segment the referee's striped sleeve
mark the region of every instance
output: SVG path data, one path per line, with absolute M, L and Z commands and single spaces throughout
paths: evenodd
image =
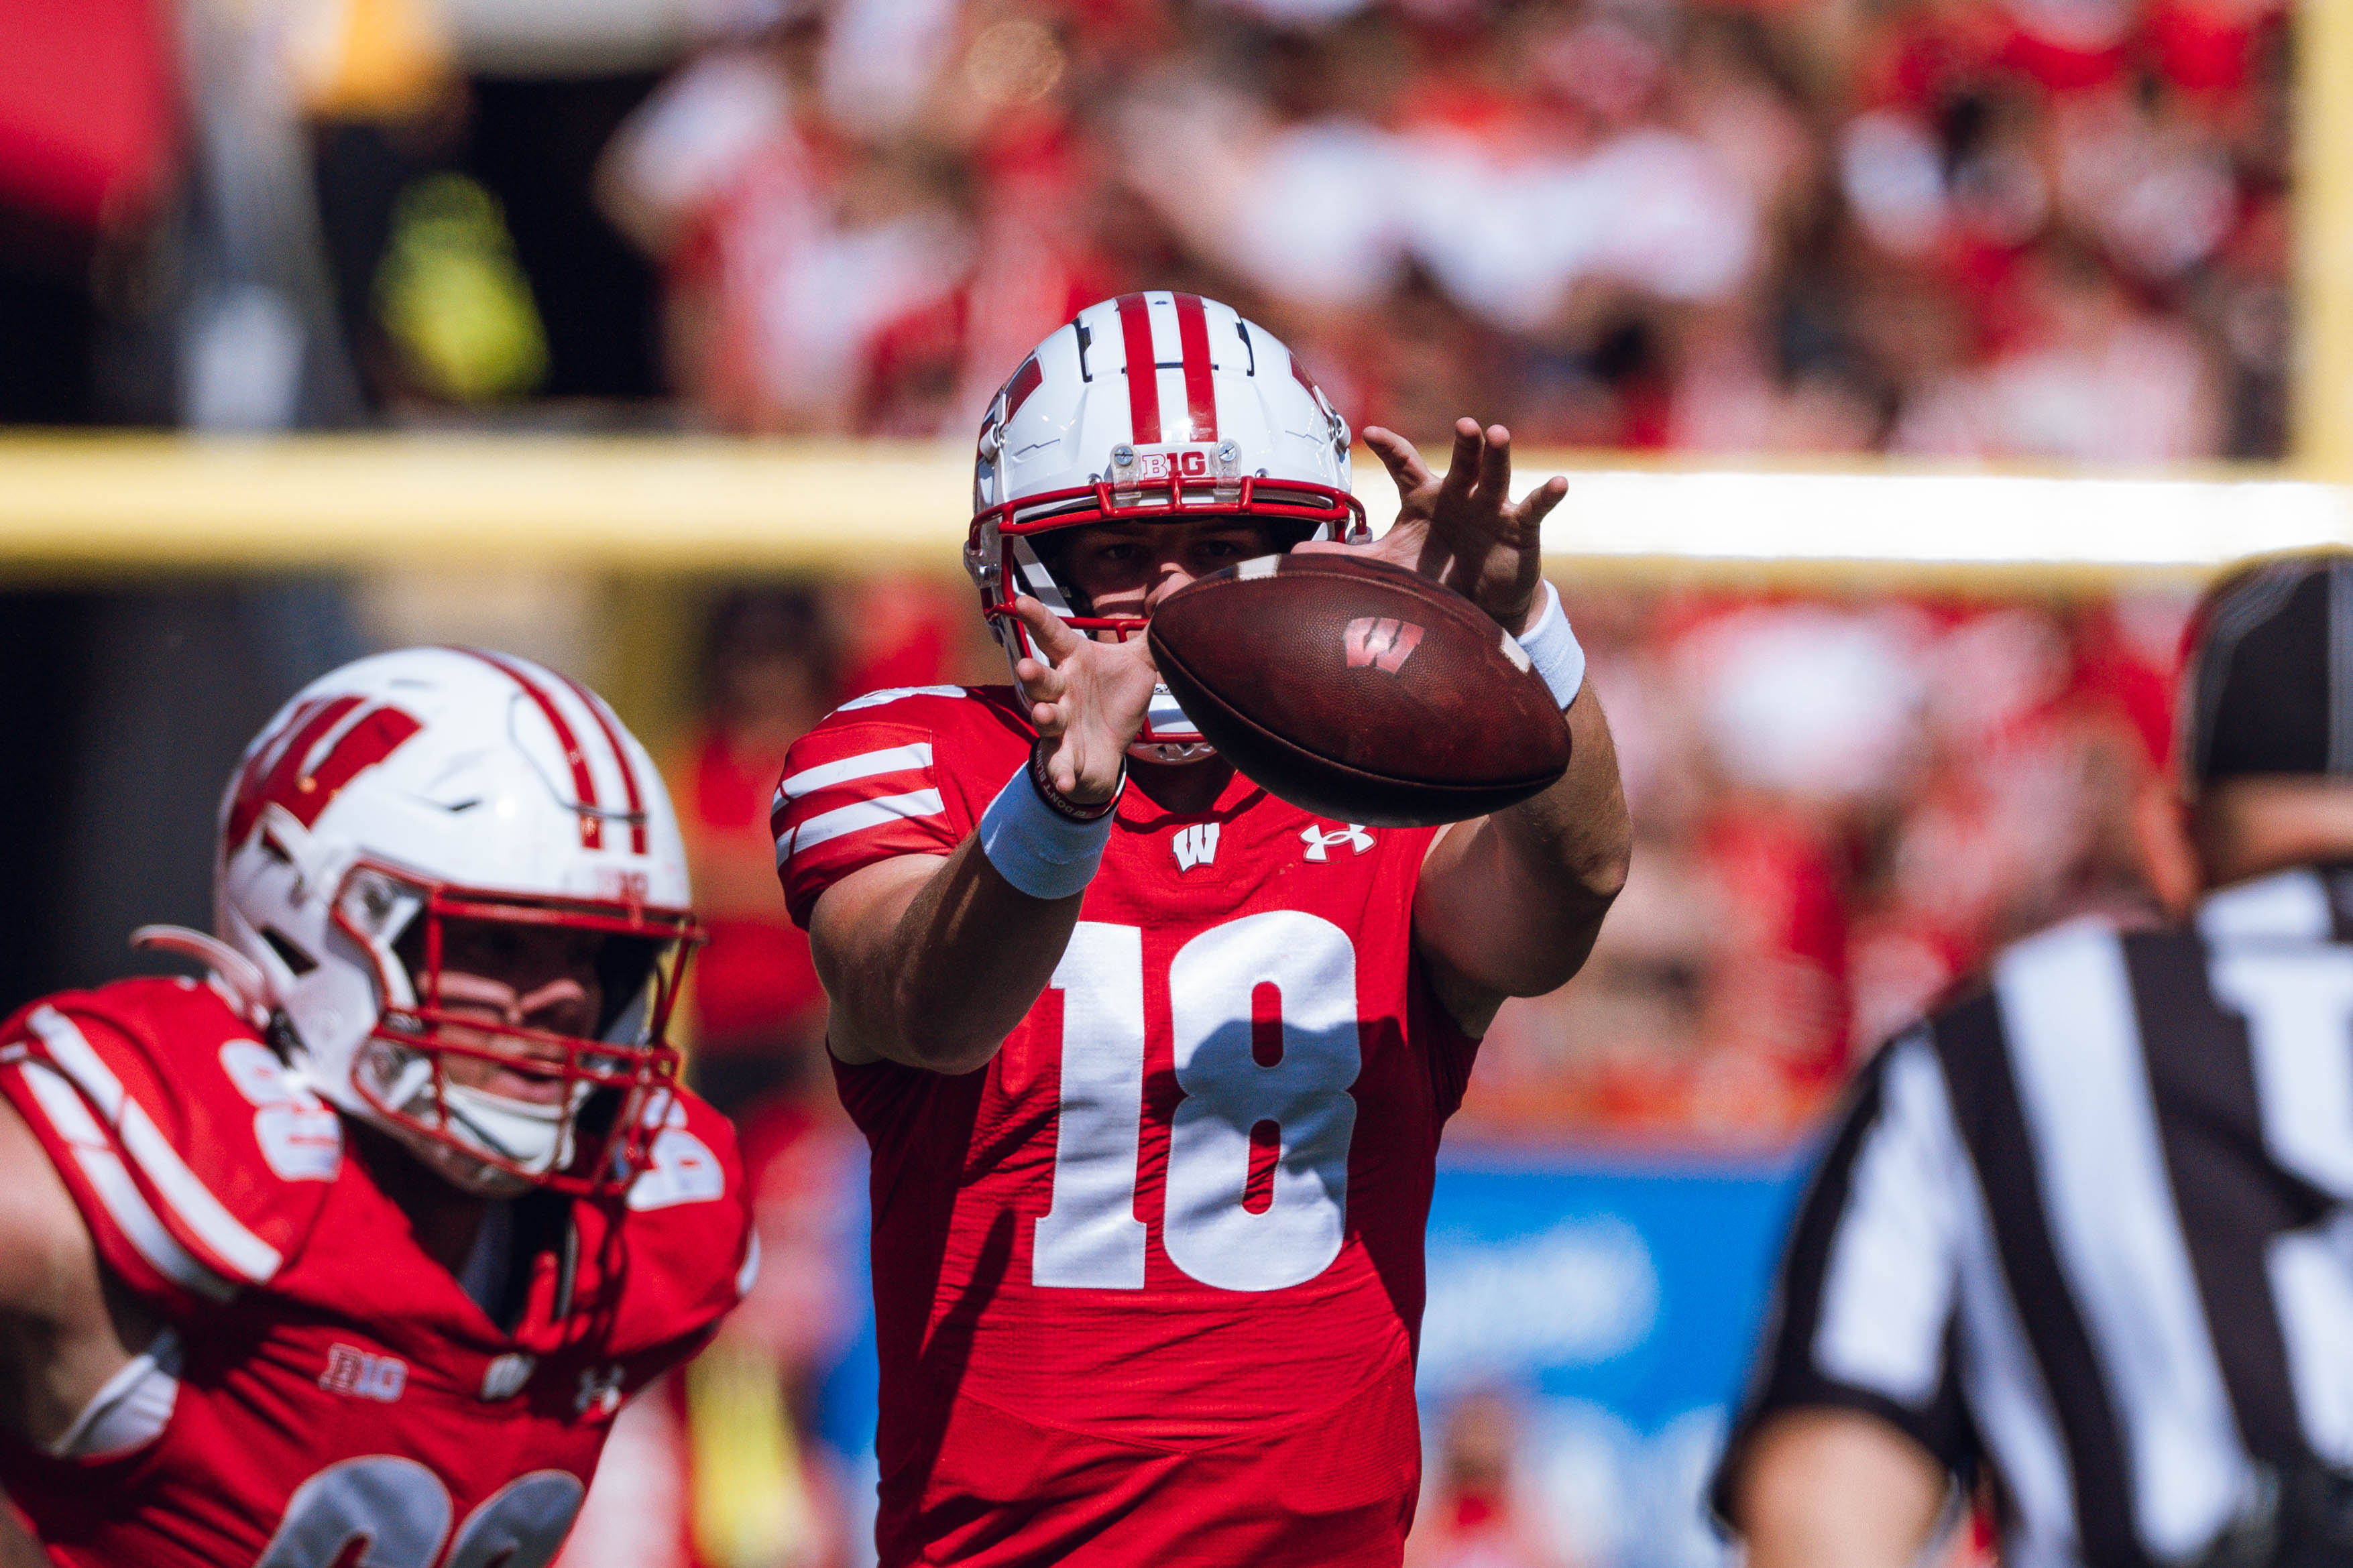
M 1788 1240 L 1751 1384 L 1712 1489 L 1714 1508 L 1726 1521 L 1748 1439 L 1777 1413 L 1806 1407 L 1842 1408 L 1873 1415 L 1913 1438 L 1959 1479 L 1972 1475 L 1978 1449 L 1962 1399 L 1955 1356 L 1962 1223 L 1954 1182 L 1968 1175 L 1940 1065 L 1925 1029 L 1889 1045 L 1862 1074 L 1802 1202 Z

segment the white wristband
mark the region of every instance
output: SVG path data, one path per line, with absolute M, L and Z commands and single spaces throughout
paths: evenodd
M 1114 813 L 1108 812 L 1093 821 L 1077 822 L 1053 810 L 1040 796 L 1026 767 L 1015 773 L 984 813 L 978 829 L 982 853 L 1008 882 L 1029 897 L 1056 900 L 1083 890 L 1094 876 L 1110 837 Z
M 1587 666 L 1586 655 L 1573 633 L 1556 588 L 1548 580 L 1541 584 L 1546 604 L 1530 628 L 1516 638 L 1538 675 L 1544 679 L 1559 707 L 1568 709 L 1582 686 Z

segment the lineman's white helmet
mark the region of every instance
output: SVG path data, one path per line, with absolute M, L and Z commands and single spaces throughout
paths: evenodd
M 1011 660 L 1041 657 L 1011 610 L 1015 595 L 1028 593 L 1082 632 L 1110 630 L 1124 638 L 1143 629 L 1143 617 L 1098 616 L 1057 569 L 1051 532 L 1105 521 L 1163 521 L 1207 515 L 1243 515 L 1267 522 L 1283 551 L 1309 539 L 1362 535 L 1364 510 L 1350 491 L 1350 428 L 1282 342 L 1225 305 L 1190 294 L 1149 290 L 1092 305 L 1039 345 L 994 398 L 979 432 L 973 517 L 965 556 L 992 627 Z M 1144 744 L 1198 745 L 1199 735 L 1164 687 L 1156 694 L 1140 740 Z
M 535 1184 L 579 1194 L 619 1190 L 644 1166 L 650 1121 L 660 1122 L 679 1059 L 663 1037 L 687 954 L 696 941 L 681 837 L 661 779 L 645 751 L 600 700 L 576 682 L 525 659 L 491 652 L 426 647 L 374 656 L 339 668 L 299 692 L 254 741 L 222 801 L 214 939 L 167 931 L 161 942 L 199 951 L 256 1020 L 270 1019 L 309 1085 L 343 1110 L 393 1132 L 460 1186 L 503 1194 Z M 506 1051 L 446 1038 L 440 965 L 444 923 L 452 920 L 560 928 L 601 935 L 602 1015 L 595 1039 L 461 1017 L 467 1038 L 499 1037 Z M 449 1081 L 442 1058 L 451 1054 L 530 1063 L 564 1084 L 554 1102 L 533 1104 Z

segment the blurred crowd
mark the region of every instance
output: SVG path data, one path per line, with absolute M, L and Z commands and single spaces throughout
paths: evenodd
M 2171 686 L 2188 600 L 2162 595 L 2103 599 L 1607 594 L 1588 589 L 1567 595 L 1619 744 L 1637 837 L 1633 872 L 1588 968 L 1560 994 L 1507 1006 L 1486 1044 L 1458 1126 L 1466 1135 L 1539 1140 L 1569 1126 L 1590 1137 L 1717 1147 L 1785 1143 L 1820 1114 L 1860 1059 L 1977 970 L 2000 944 L 2074 914 L 2146 915 L 2167 883 L 2161 822 Z
M 607 205 L 663 265 L 679 382 L 716 421 L 750 428 L 960 435 L 1005 367 L 1077 304 L 1126 288 L 1176 285 L 1232 300 L 1294 344 L 1355 420 L 1426 432 L 1472 408 L 1536 443 L 1715 452 L 1861 451 L 2133 460 L 2278 454 L 2286 342 L 2284 30 L 2281 0 L 1243 0 L 1166 5 L 1126 0 L 786 0 L 763 28 L 681 68 L 624 130 L 606 162 Z
M 178 291 L 179 417 L 216 425 L 436 416 L 534 395 L 634 399 L 722 429 L 964 437 L 1006 369 L 1082 302 L 1135 287 L 1183 287 L 1229 300 L 1294 344 L 1350 419 L 1427 434 L 1465 409 L 1508 422 L 1526 443 L 1716 453 L 1858 452 L 2133 461 L 2281 454 L 2289 338 L 2287 0 L 616 0 L 586 8 L 534 0 L 188 0 L 177 39 L 132 41 L 148 0 L 26 1 L 132 85 L 86 100 L 79 164 L 11 155 L 29 110 L 0 89 L 0 207 L 30 205 L 117 234 L 102 270 L 120 309 Z M 174 120 L 167 78 L 180 58 L 199 112 Z M 120 241 L 160 215 L 172 244 Z

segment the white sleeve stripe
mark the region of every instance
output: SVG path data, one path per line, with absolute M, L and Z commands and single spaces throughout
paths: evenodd
M 939 790 L 932 788 L 863 801 L 814 816 L 778 840 L 777 860 L 780 865 L 792 855 L 845 835 L 901 819 L 933 816 L 944 813 L 944 803 Z
M 845 702 L 834 710 L 838 713 L 852 711 L 890 703 L 912 697 L 925 696 L 956 699 L 967 698 L 969 694 L 963 687 L 949 685 L 932 685 L 877 690 Z
M 930 742 L 920 742 L 864 752 L 807 769 L 785 778 L 778 788 L 779 803 L 803 797 L 819 789 L 871 776 L 897 772 L 928 769 L 934 763 L 934 748 Z
M 204 1244 L 237 1272 L 257 1282 L 269 1280 L 283 1266 L 282 1255 L 237 1220 L 182 1160 L 140 1105 L 125 1095 L 121 1084 L 72 1022 L 51 1007 L 43 1006 L 29 1020 L 57 1062 L 114 1123 L 122 1145 L 159 1194 Z
M 71 1146 L 75 1159 L 111 1217 L 143 1259 L 164 1277 L 209 1300 L 226 1301 L 235 1295 L 233 1287 L 186 1252 L 157 1217 L 92 1117 L 80 1093 L 44 1063 L 27 1061 L 20 1068 L 37 1103 L 60 1136 Z

